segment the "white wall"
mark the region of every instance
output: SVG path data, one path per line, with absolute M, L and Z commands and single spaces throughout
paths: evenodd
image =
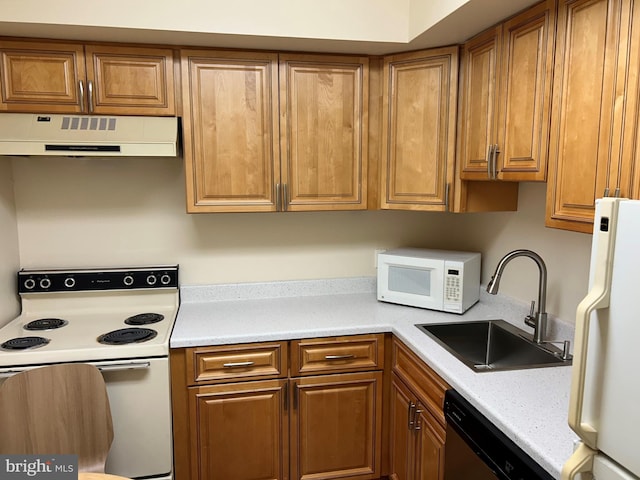
M 19 313 L 19 305 L 16 293 L 16 284 L 15 275 L 19 267 L 19 255 L 16 212 L 14 202 L 13 176 L 10 159 L 0 157 L 0 327 L 12 319 Z
M 383 54 L 459 43 L 538 0 L 364 0 L 234 0 L 190 0 L 179 2 L 168 0 L 112 0 L 108 2 L 92 2 L 90 9 L 83 0 L 59 0 L 51 3 L 38 0 L 3 0 L 1 6 L 0 31 L 6 35 L 85 40 L 200 45 L 222 47 Z
M 185 213 L 183 166 L 180 159 L 143 159 L 15 158 L 13 162 L 20 243 L 21 265 L 25 267 L 111 266 L 162 263 L 180 263 L 182 284 L 201 284 L 375 275 L 373 250 L 378 247 L 417 246 L 479 250 L 484 254 L 483 280 L 485 284 L 501 255 L 514 248 L 530 248 L 540 253 L 549 265 L 548 310 L 572 322 L 573 312 L 586 287 L 590 236 L 546 229 L 544 225 L 544 185 L 522 184 L 519 212 L 463 215 L 431 213 L 383 211 L 189 215 Z M 537 271 L 533 262 L 518 258 L 507 267 L 500 292 L 527 301 L 536 297 Z

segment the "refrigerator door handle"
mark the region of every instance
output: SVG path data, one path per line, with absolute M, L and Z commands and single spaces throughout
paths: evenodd
M 595 255 L 592 267 L 591 287 L 589 292 L 577 307 L 572 377 L 569 410 L 569 425 L 589 447 L 596 448 L 597 432 L 596 428 L 585 421 L 583 409 L 584 404 L 587 352 L 589 337 L 589 325 L 592 312 L 609 306 L 612 274 L 612 269 L 619 199 L 609 198 L 600 200 L 600 215 L 595 224 L 594 235 L 598 235 L 597 251 L 593 253 Z
M 593 472 L 593 461 L 597 452 L 580 442 L 578 446 L 570 458 L 564 465 L 561 474 L 561 480 L 574 480 L 576 476 L 582 473 Z

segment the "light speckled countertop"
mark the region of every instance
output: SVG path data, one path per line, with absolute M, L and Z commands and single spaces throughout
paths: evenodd
M 171 338 L 171 348 L 227 344 L 368 333 L 392 332 L 517 444 L 553 476 L 559 479 L 561 467 L 571 454 L 576 436 L 568 427 L 567 418 L 571 367 L 538 368 L 523 370 L 476 373 L 459 361 L 429 337 L 416 328 L 414 324 L 480 320 L 502 318 L 527 331 L 522 319 L 528 312 L 528 306 L 501 296 L 492 296 L 482 293 L 480 301 L 462 316 L 378 302 L 375 293 L 375 279 L 371 278 L 344 279 L 182 287 L 180 308 Z M 571 326 L 551 320 L 547 337 L 572 340 L 573 334 Z

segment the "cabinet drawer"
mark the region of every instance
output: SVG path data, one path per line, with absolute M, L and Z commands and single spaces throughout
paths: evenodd
M 296 340 L 291 342 L 291 376 L 312 375 L 330 373 L 375 370 L 382 369 L 384 362 L 384 334 L 375 334 L 373 335 L 362 335 Z
M 274 343 L 254 344 L 228 345 L 217 347 L 206 347 L 189 349 L 187 357 L 187 384 L 208 383 L 214 383 L 226 381 L 249 380 L 258 378 L 263 379 L 283 377 L 287 377 L 287 342 L 272 342 Z
M 394 372 L 407 383 L 410 387 L 417 395 L 419 399 L 436 419 L 443 425 L 445 425 L 445 420 L 443 411 L 444 403 L 444 394 L 446 390 L 450 388 L 446 382 L 403 344 L 399 340 L 394 340 L 393 345 L 392 367 Z

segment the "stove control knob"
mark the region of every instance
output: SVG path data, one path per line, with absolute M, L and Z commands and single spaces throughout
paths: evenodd
M 151 286 L 156 284 L 157 280 L 156 276 L 154 275 L 148 275 L 146 279 L 147 284 Z
M 125 286 L 129 286 L 133 285 L 134 281 L 134 279 L 132 275 L 126 275 L 123 279 L 123 284 L 124 282 Z
M 160 281 L 163 285 L 167 285 L 171 282 L 171 278 L 170 275 L 166 274 L 165 274 L 161 276 Z
M 39 283 L 39 286 L 43 289 L 48 289 L 51 285 L 51 281 L 50 279 L 45 277 L 46 278 L 41 279 Z
M 34 279 L 30 278 L 29 278 L 24 281 L 24 286 L 27 290 L 31 290 L 36 286 L 36 282 Z
M 72 288 L 75 286 L 76 282 L 74 278 L 72 277 L 67 277 L 64 281 L 64 285 L 68 288 Z

